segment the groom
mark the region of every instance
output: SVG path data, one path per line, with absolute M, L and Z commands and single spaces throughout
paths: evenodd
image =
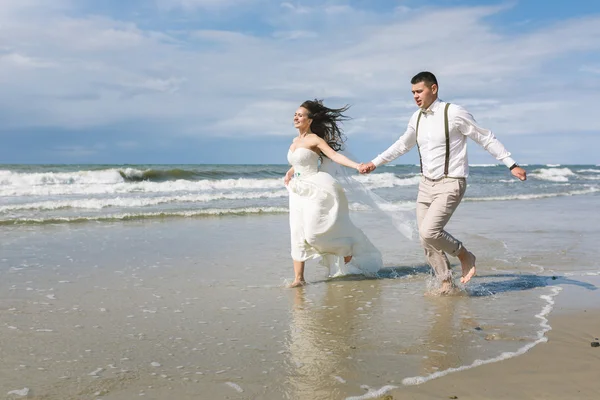
M 460 106 L 444 102 L 438 99 L 438 85 L 436 77 L 431 72 L 420 72 L 411 79 L 413 97 L 419 109 L 410 118 L 406 131 L 397 141 L 372 161 L 361 166 L 360 173 L 370 173 L 378 166 L 389 162 L 406 153 L 416 145 L 419 152 L 422 176 L 418 193 L 416 211 L 420 239 L 428 261 L 437 276 L 442 282 L 441 293 L 449 293 L 454 287 L 447 254 L 457 257 L 461 261 L 462 272 L 461 283 L 467 283 L 476 273 L 476 257 L 458 240 L 443 229 L 460 203 L 464 195 L 469 169 L 467 155 L 467 136 L 479 144 L 498 160 L 503 162 L 513 175 L 522 181 L 526 180 L 526 171 L 517 165 L 503 145 L 498 141 L 492 132 L 481 127 L 476 123 L 472 115 Z

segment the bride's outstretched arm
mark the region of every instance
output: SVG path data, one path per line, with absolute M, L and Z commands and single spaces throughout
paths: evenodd
M 321 152 L 333 161 L 341 165 L 358 170 L 361 164 L 356 162 L 341 154 L 332 149 L 323 139 L 317 137 L 317 146 Z
M 287 186 L 291 179 L 294 173 L 294 167 L 291 167 L 286 173 L 284 179 L 284 184 Z

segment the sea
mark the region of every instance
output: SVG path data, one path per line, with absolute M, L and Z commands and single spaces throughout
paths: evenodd
M 283 165 L 0 165 L 0 225 L 25 224 L 72 223 L 88 221 L 108 221 L 179 217 L 196 218 L 232 215 L 255 215 L 259 217 L 268 214 L 287 213 L 288 193 L 282 182 L 282 177 L 289 167 Z M 600 191 L 600 167 L 595 165 L 537 165 L 525 166 L 529 171 L 528 184 L 521 184 L 509 175 L 505 167 L 491 164 L 470 166 L 470 179 L 465 201 L 474 202 L 531 200 L 564 196 L 595 195 Z M 359 182 L 392 204 L 402 209 L 413 204 L 420 175 L 419 167 L 414 165 L 381 166 L 373 174 L 353 177 Z
M 600 283 L 600 264 L 596 250 L 600 235 L 600 165 L 523 165 L 529 176 L 524 183 L 511 176 L 506 166 L 471 164 L 466 196 L 446 228 L 477 256 L 478 275 L 451 297 L 432 294 L 435 282 L 417 239 L 403 236 L 384 216 L 413 214 L 420 174 L 418 165 L 384 165 L 368 175 L 353 175 L 352 179 L 385 201 L 385 215 L 376 216 L 351 200 L 351 217 L 381 251 L 385 265 L 377 277 L 350 276 L 331 279 L 316 260 L 306 263 L 307 286 L 291 290 L 285 285 L 293 279 L 288 220 L 288 193 L 282 181 L 287 165 L 0 165 L 0 394 L 11 398 L 78 399 L 277 399 L 378 399 L 391 389 L 421 384 L 441 376 L 520 355 L 546 340 L 550 317 L 572 286 L 594 294 Z M 457 280 L 461 273 L 457 259 L 451 259 Z

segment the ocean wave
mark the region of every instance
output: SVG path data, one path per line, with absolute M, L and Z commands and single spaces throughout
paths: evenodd
M 215 180 L 245 178 L 270 178 L 283 177 L 283 173 L 276 167 L 267 167 L 259 168 L 253 167 L 248 170 L 237 168 L 229 170 L 225 168 L 206 168 L 190 169 L 176 168 L 166 169 L 152 168 L 144 169 L 128 167 L 115 167 L 117 168 L 95 169 L 65 172 L 16 172 L 8 170 L 0 170 L 0 185 L 9 186 L 36 185 L 62 185 L 85 184 L 114 184 L 124 182 L 161 182 L 181 180 L 195 181 L 200 180 Z
M 100 184 L 114 184 L 124 182 L 124 179 L 119 169 L 105 169 L 107 170 L 89 171 L 65 172 L 48 172 L 26 173 L 21 173 L 4 170 L 0 170 L 0 186 L 14 186 L 18 187 L 41 186 L 55 185 Z
M 205 191 L 228 190 L 249 190 L 282 189 L 283 185 L 283 178 L 271 179 L 252 179 L 242 178 L 236 179 L 192 181 L 184 180 L 157 182 L 144 181 L 138 182 L 125 182 L 122 177 L 118 175 L 122 182 L 114 182 L 110 184 L 84 183 L 72 183 L 45 185 L 0 185 L 0 196 L 46 196 L 69 195 L 95 195 L 104 194 L 135 193 L 139 192 L 146 193 L 200 192 Z
M 23 210 L 39 210 L 80 209 L 100 209 L 112 207 L 143 207 L 169 203 L 203 203 L 220 200 L 244 200 L 287 197 L 289 191 L 285 190 L 271 192 L 252 192 L 230 193 L 200 194 L 177 196 L 145 197 L 126 197 L 86 199 L 75 199 L 14 204 L 0 206 L 0 213 Z
M 480 202 L 481 201 L 497 201 L 520 200 L 533 200 L 537 199 L 558 197 L 565 196 L 570 196 L 590 194 L 596 192 L 600 192 L 600 188 L 596 187 L 590 187 L 587 189 L 570 191 L 566 192 L 551 193 L 523 194 L 504 196 L 480 197 L 465 197 L 464 201 Z
M 202 217 L 210 217 L 244 215 L 276 214 L 289 212 L 287 208 L 279 207 L 248 207 L 244 208 L 224 209 L 212 209 L 164 212 L 131 213 L 113 214 L 94 216 L 52 217 L 44 218 L 28 218 L 0 219 L 0 225 L 28 225 L 51 224 L 80 223 L 89 222 L 113 222 L 148 219 L 172 218 L 177 217 L 181 218 Z
M 131 168 L 117 170 L 125 181 L 135 182 L 140 181 L 159 181 L 157 182 L 172 180 L 198 178 L 198 172 L 176 168 L 166 170 L 152 169 L 142 170 Z
M 283 174 L 281 171 L 268 167 L 257 168 L 253 166 L 250 170 L 235 169 L 230 170 L 216 166 L 211 169 L 192 170 L 179 168 L 165 169 L 150 169 L 142 170 L 130 168 L 119 170 L 120 174 L 126 181 L 133 182 L 145 181 L 160 182 L 178 180 L 216 180 L 246 178 L 274 178 L 278 177 L 283 178 Z
M 145 171 L 132 169 L 127 172 L 128 180 L 124 180 L 120 170 L 114 170 L 105 170 L 101 173 L 49 173 L 21 174 L 4 171 L 0 175 L 0 196 L 48 196 L 71 195 L 89 195 L 143 193 L 207 192 L 216 191 L 239 190 L 260 190 L 279 189 L 283 188 L 283 177 L 255 179 L 244 178 L 209 180 L 190 180 L 182 179 L 157 182 L 143 179 Z M 399 177 L 392 173 L 369 174 L 352 177 L 372 189 L 417 185 L 420 179 L 419 175 Z
M 530 175 L 538 179 L 550 181 L 555 182 L 568 182 L 570 176 L 576 176 L 576 174 L 572 172 L 569 168 L 552 168 L 550 169 L 541 169 L 533 171 Z

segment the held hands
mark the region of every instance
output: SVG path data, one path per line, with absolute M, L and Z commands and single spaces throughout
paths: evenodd
M 358 171 L 362 174 L 367 174 L 371 172 L 376 169 L 376 166 L 371 162 L 370 162 L 366 164 L 361 163 L 358 167 Z
M 519 180 L 524 181 L 526 180 L 526 172 L 523 168 L 516 166 L 518 167 L 514 167 L 511 171 L 511 174 L 519 179 Z

